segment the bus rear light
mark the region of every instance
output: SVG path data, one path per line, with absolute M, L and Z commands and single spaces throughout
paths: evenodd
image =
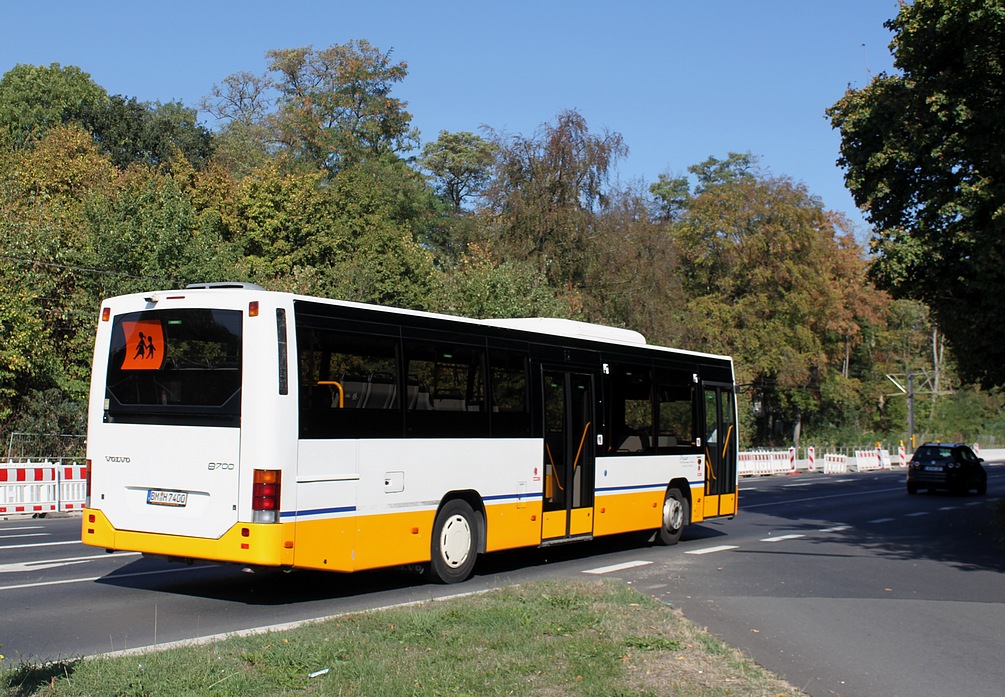
M 257 317 L 259 314 L 259 301 L 251 301 L 249 304 L 249 317 Z
M 111 311 L 110 307 L 106 307 L 102 308 L 102 313 L 101 318 L 103 322 L 109 321 L 111 316 Z
M 281 485 L 281 472 L 277 470 L 256 470 L 254 472 L 252 501 L 253 521 L 259 523 L 275 523 L 279 521 L 279 516 Z

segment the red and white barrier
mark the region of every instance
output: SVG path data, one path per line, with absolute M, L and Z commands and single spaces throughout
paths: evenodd
M 825 453 L 824 460 L 824 474 L 844 474 L 848 472 L 848 456 L 839 454 Z
M 50 461 L 33 462 L 27 461 L 8 461 L 0 466 L 0 514 L 39 514 L 82 509 L 86 493 L 86 468 L 81 464 L 59 465 Z

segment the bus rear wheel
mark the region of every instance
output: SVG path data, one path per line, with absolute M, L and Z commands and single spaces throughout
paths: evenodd
M 433 531 L 430 566 L 434 577 L 440 582 L 448 584 L 464 581 L 470 576 L 476 562 L 478 533 L 476 517 L 470 505 L 462 500 L 456 499 L 448 502 L 441 508 L 435 519 Z
M 684 527 L 689 519 L 688 510 L 688 503 L 679 490 L 674 488 L 667 491 L 663 507 L 662 524 L 656 535 L 656 541 L 662 545 L 674 545 L 680 540 Z

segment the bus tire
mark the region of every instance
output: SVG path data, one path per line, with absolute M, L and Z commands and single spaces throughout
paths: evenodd
M 467 579 L 473 571 L 477 557 L 477 544 L 478 538 L 477 519 L 471 506 L 463 500 L 453 499 L 442 507 L 435 518 L 431 548 L 431 560 L 430 567 L 435 579 L 442 583 L 448 584 L 461 582 Z
M 663 507 L 662 523 L 656 534 L 656 540 L 659 544 L 668 546 L 675 544 L 679 541 L 684 528 L 689 519 L 688 502 L 677 488 L 672 488 L 667 491 Z

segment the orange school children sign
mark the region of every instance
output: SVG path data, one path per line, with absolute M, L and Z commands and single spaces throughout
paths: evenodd
M 140 320 L 138 321 L 123 321 L 122 326 L 125 334 L 127 350 L 121 368 L 125 370 L 157 370 L 161 368 L 164 358 L 164 337 L 163 328 L 159 320 Z

